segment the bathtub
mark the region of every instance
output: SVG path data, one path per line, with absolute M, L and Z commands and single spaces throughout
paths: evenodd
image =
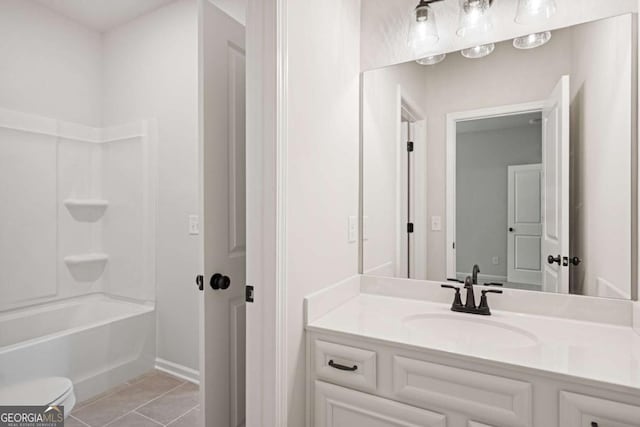
M 99 294 L 0 313 L 0 383 L 8 383 L 45 376 L 64 376 L 72 380 L 78 401 L 85 400 L 152 369 L 155 357 L 155 313 L 153 305 L 123 301 Z

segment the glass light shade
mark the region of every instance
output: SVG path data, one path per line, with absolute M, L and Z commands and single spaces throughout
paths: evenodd
M 548 31 L 546 32 L 535 33 L 513 39 L 513 46 L 518 49 L 532 49 L 543 45 L 547 43 L 551 38 L 551 32 Z
M 431 49 L 439 40 L 436 19 L 433 11 L 428 5 L 420 3 L 413 12 L 409 29 L 408 40 L 408 45 L 414 55 L 419 56 L 423 55 Z
M 434 65 L 441 62 L 445 59 L 446 55 L 447 54 L 436 54 L 438 55 L 433 55 L 421 58 L 415 61 L 419 64 L 422 65 Z
M 480 36 L 491 30 L 493 25 L 490 12 L 491 2 L 490 0 L 462 0 L 460 9 L 459 22 L 457 33 L 458 36 L 463 37 L 471 37 Z
M 490 55 L 494 51 L 495 47 L 494 43 L 480 45 L 462 50 L 461 53 L 465 58 L 474 59 L 481 58 Z
M 557 7 L 555 0 L 519 0 L 515 20 L 518 24 L 535 24 L 543 22 L 555 14 Z

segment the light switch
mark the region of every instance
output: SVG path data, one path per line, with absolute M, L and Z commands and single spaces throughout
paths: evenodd
M 197 215 L 189 215 L 188 219 L 189 223 L 189 234 L 192 235 L 198 235 L 200 231 L 199 222 L 199 216 Z
M 431 221 L 431 230 L 434 231 L 441 231 L 442 227 L 441 218 L 440 216 L 432 216 Z
M 350 216 L 348 222 L 348 243 L 352 243 L 357 241 L 358 231 L 358 224 L 357 217 L 355 216 Z

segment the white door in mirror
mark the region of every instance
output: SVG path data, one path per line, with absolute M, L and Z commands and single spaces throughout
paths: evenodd
M 565 75 L 560 80 L 547 100 L 543 113 L 543 134 L 542 149 L 543 167 L 542 258 L 541 263 L 544 267 L 543 278 L 543 291 L 569 293 L 569 269 L 562 266 L 562 256 L 568 254 L 569 246 L 569 162 L 570 158 L 569 147 L 569 135 L 570 121 L 569 116 L 570 100 L 569 89 L 570 81 L 569 76 Z
M 508 166 L 508 219 L 507 252 L 508 261 L 507 270 L 508 282 L 525 283 L 541 285 L 542 281 L 541 246 L 542 225 L 541 208 L 542 165 L 538 164 L 526 165 Z

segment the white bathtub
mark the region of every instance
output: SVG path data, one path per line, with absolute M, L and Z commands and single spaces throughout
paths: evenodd
M 114 299 L 101 295 L 84 297 L 11 311 L 0 314 L 0 383 L 7 383 L 45 376 L 63 376 L 73 380 L 77 401 L 89 398 L 153 368 L 155 356 L 155 314 L 153 305 L 140 304 Z

